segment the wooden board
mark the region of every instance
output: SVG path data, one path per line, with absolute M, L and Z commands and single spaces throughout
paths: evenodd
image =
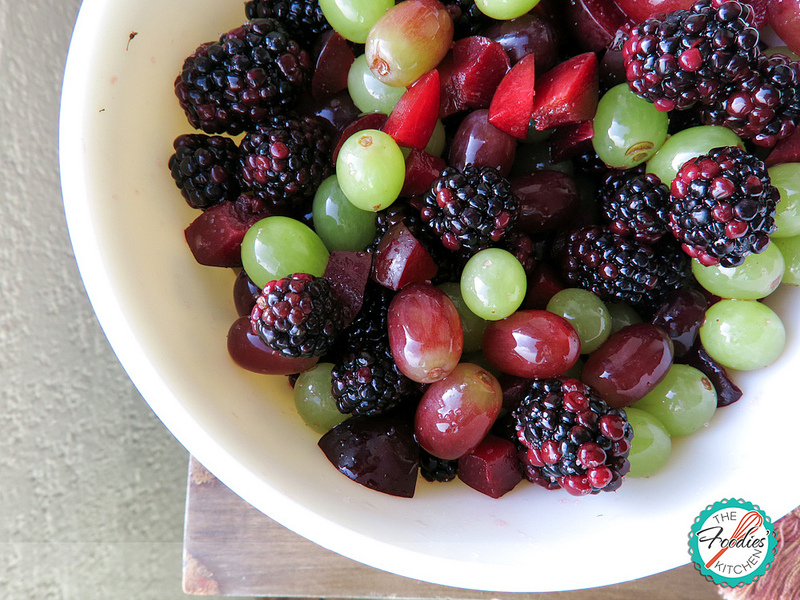
M 612 586 L 580 591 L 532 594 L 519 594 L 478 592 L 430 584 L 387 573 L 361 564 L 324 549 L 284 528 L 241 499 L 192 458 L 190 462 L 185 526 L 183 584 L 186 593 L 201 595 L 359 599 L 452 598 L 462 600 L 530 600 L 719 600 L 716 586 L 708 582 L 690 565 L 643 579 Z

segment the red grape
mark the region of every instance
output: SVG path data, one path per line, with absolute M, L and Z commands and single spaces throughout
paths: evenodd
M 469 114 L 462 122 L 454 135 L 449 154 L 449 165 L 461 169 L 468 164 L 472 164 L 478 167 L 489 166 L 496 168 L 504 176 L 508 175 L 514 162 L 517 142 L 515 138 L 497 128 L 489 122 L 489 109 L 479 109 Z
M 445 292 L 428 283 L 413 283 L 405 287 L 392 299 L 388 314 L 388 335 L 393 356 L 401 372 L 414 381 L 422 383 L 431 383 L 443 379 L 455 369 L 460 359 L 463 347 L 463 333 L 457 309 Z

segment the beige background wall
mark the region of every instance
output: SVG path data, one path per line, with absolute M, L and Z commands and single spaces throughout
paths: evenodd
M 0 597 L 4 600 L 83 600 L 125 598 L 137 600 L 186 598 L 181 591 L 181 544 L 188 454 L 155 417 L 131 384 L 101 332 L 84 291 L 71 250 L 61 202 L 57 155 L 59 95 L 65 58 L 80 0 L 0 0 Z

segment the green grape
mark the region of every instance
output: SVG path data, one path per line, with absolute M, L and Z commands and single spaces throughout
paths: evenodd
M 593 122 L 594 133 L 592 143 L 596 153 L 607 165 L 617 168 L 629 168 L 639 165 L 652 157 L 666 141 L 669 121 L 668 114 L 655 108 L 653 103 L 636 95 L 626 82 L 612 88 L 601 97 Z
M 632 405 L 633 408 L 642 410 L 657 418 L 664 426 L 671 436 L 681 436 L 693 433 L 703 428 L 714 415 L 717 405 L 717 396 L 714 386 L 706 376 L 696 368 L 682 364 L 673 364 L 663 380 L 643 398 Z
M 784 163 L 768 168 L 768 174 L 773 185 L 778 189 L 780 196 L 775 219 L 777 230 L 772 237 L 774 238 L 794 236 L 800 234 L 800 163 Z
M 483 333 L 488 323 L 488 321 L 474 314 L 466 304 L 462 296 L 460 285 L 454 282 L 448 282 L 438 286 L 451 300 L 455 306 L 459 314 L 461 320 L 462 330 L 464 339 L 463 352 L 466 353 L 480 351 Z M 475 362 L 469 360 L 465 362 Z
M 629 407 L 625 409 L 629 422 L 633 430 L 634 434 L 628 459 L 630 463 L 630 471 L 628 476 L 632 478 L 641 478 L 653 475 L 666 465 L 671 455 L 672 445 L 670 436 L 663 424 L 655 417 L 639 409 Z
M 589 291 L 577 288 L 567 288 L 556 293 L 549 301 L 546 308 L 550 312 L 560 315 L 570 322 L 577 332 L 581 342 L 581 354 L 589 354 L 598 348 L 609 336 L 611 332 L 611 316 L 605 305 L 599 297 Z
M 306 273 L 319 277 L 323 276 L 329 256 L 329 252 L 320 238 L 311 228 L 292 218 L 280 216 L 271 216 L 256 222 L 245 234 L 241 247 L 242 262 L 245 271 L 253 282 L 260 288 L 270 281 L 282 278 L 295 273 Z
M 359 110 L 366 113 L 375 112 L 390 113 L 406 89 L 390 86 L 377 79 L 367 65 L 365 55 L 360 55 L 352 64 L 348 73 L 348 90 L 354 103 Z
M 508 251 L 497 248 L 489 248 L 476 253 L 466 264 L 462 272 L 460 287 L 464 301 L 473 313 L 486 320 L 500 320 L 509 316 L 517 310 L 524 299 L 527 287 L 527 280 L 525 271 L 517 258 Z
M 785 268 L 782 283 L 796 286 L 800 285 L 800 235 L 789 237 L 771 238 L 771 245 L 775 245 L 780 250 L 785 262 Z
M 294 387 L 294 401 L 298 412 L 305 423 L 315 431 L 319 433 L 325 433 L 350 416 L 339 412 L 331 391 L 331 373 L 334 365 L 330 363 L 317 363 L 315 366 L 299 375 Z
M 615 333 L 624 327 L 629 325 L 643 322 L 641 316 L 629 304 L 618 302 L 616 303 L 606 303 L 606 307 L 610 314 L 612 322 L 611 327 L 611 333 Z
M 740 266 L 732 267 L 724 267 L 719 265 L 705 266 L 695 259 L 692 260 L 692 271 L 699 284 L 713 294 L 722 298 L 735 299 L 757 299 L 764 298 L 775 290 L 781 282 L 785 269 L 785 263 L 782 253 L 774 243 L 770 243 L 762 253 L 748 255 Z
M 354 206 L 343 193 L 338 183 L 336 175 L 332 175 L 323 182 L 318 189 L 313 200 L 312 213 L 314 228 L 329 250 L 361 251 L 375 239 L 377 230 L 375 213 L 371 211 L 364 211 Z
M 768 366 L 778 359 L 784 348 L 786 337 L 784 325 L 776 313 L 763 303 L 753 300 L 721 300 L 712 305 L 706 312 L 705 319 L 699 330 L 700 339 L 707 353 L 718 362 L 729 368 L 743 370 L 753 370 Z
M 369 31 L 377 20 L 390 8 L 394 6 L 396 0 L 319 0 L 319 4 L 325 17 L 333 29 L 350 41 L 363 44 L 366 40 Z
M 378 211 L 388 207 L 396 200 L 402 189 L 405 177 L 405 160 L 401 149 L 390 136 L 379 130 L 369 129 L 357 132 L 350 136 L 341 147 L 336 162 L 336 173 L 339 185 L 349 201 L 361 210 Z
M 670 137 L 647 163 L 646 171 L 657 175 L 668 188 L 683 164 L 691 159 L 704 154 L 717 147 L 732 146 L 744 147 L 742 142 L 732 130 L 722 126 L 696 126 L 681 131 Z
M 482 13 L 494 19 L 501 20 L 509 20 L 526 14 L 538 4 L 540 0 L 475 0 L 475 4 Z
M 441 157 L 446 146 L 446 135 L 443 123 L 441 119 L 437 119 L 437 122 L 426 147 L 424 148 L 425 152 L 438 157 Z

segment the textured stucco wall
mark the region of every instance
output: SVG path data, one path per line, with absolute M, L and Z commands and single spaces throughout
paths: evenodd
M 137 600 L 186 598 L 181 591 L 181 550 L 187 454 L 155 416 L 130 383 L 99 328 L 85 294 L 71 250 L 61 203 L 57 156 L 58 110 L 63 65 L 80 0 L 0 0 L 0 597 L 4 600 L 133 598 Z

